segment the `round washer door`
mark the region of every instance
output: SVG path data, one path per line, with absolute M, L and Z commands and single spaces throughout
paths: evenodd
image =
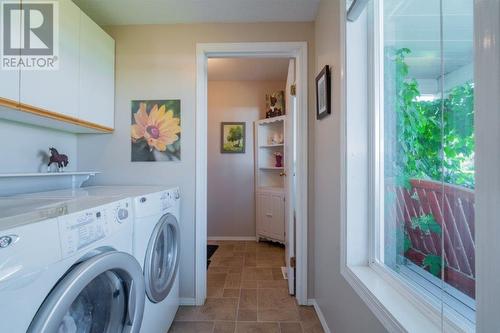
M 172 214 L 168 213 L 163 215 L 155 227 L 150 238 L 147 249 L 144 267 L 144 271 L 146 291 L 148 297 L 152 302 L 157 303 L 163 301 L 168 295 L 175 281 L 179 263 L 179 242 L 180 235 L 178 221 Z
M 122 252 L 112 251 L 95 256 L 74 266 L 56 285 L 40 307 L 28 330 L 29 333 L 71 333 L 114 333 L 123 332 L 138 333 L 141 326 L 145 300 L 144 291 L 144 280 L 140 266 L 134 257 Z

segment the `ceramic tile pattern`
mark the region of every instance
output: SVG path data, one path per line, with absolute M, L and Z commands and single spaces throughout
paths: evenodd
M 212 257 L 212 261 L 208 270 L 207 291 L 207 301 L 202 307 L 188 306 L 181 306 L 177 313 L 173 324 L 169 332 L 224 333 L 322 333 L 323 331 L 317 315 L 312 307 L 298 306 L 294 298 L 288 294 L 287 281 L 283 279 L 281 268 L 284 264 L 284 248 L 275 244 L 266 242 L 220 241 L 208 243 L 220 245 Z

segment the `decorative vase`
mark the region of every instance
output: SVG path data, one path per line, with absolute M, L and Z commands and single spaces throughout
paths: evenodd
M 281 154 L 276 154 L 275 156 L 276 160 L 275 167 L 281 168 L 282 167 L 283 167 L 282 161 L 283 157 Z

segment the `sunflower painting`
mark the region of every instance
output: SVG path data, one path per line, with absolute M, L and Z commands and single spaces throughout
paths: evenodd
M 131 105 L 132 109 L 131 143 L 132 147 L 131 154 L 131 158 L 133 162 L 156 161 L 179 161 L 181 152 L 180 140 L 181 136 L 180 117 L 180 100 L 151 100 L 147 101 L 132 101 Z

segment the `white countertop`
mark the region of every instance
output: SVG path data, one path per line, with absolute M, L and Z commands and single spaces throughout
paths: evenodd
M 28 198 L 6 197 L 0 197 L 0 231 L 4 231 L 24 225 L 78 212 L 118 201 L 116 197 L 84 197 L 75 199 L 45 198 Z
M 83 188 L 59 190 L 26 194 L 8 197 L 0 197 L 0 231 L 11 229 L 23 225 L 61 216 L 78 212 L 121 200 L 158 192 L 168 190 L 168 187 L 156 186 L 93 186 Z
M 15 197 L 26 198 L 70 198 L 93 197 L 113 197 L 117 200 L 127 198 L 131 198 L 144 195 L 158 192 L 168 190 L 170 187 L 160 186 L 89 186 L 91 187 L 86 187 L 74 189 L 69 189 L 32 193 L 19 195 Z

